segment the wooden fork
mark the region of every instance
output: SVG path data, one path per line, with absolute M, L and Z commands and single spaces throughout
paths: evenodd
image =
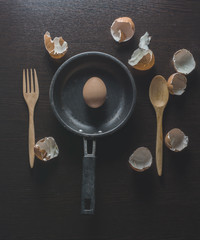
M 34 119 L 34 112 L 35 106 L 39 96 L 39 90 L 37 74 L 35 68 L 32 72 L 32 69 L 30 69 L 30 75 L 28 69 L 23 69 L 23 95 L 28 107 L 29 113 L 29 159 L 30 167 L 33 168 L 34 164 L 34 159 L 35 157 L 34 152 L 35 138 Z M 30 76 L 30 82 L 29 79 L 29 74 Z M 33 75 L 33 71 L 34 73 L 34 78 Z

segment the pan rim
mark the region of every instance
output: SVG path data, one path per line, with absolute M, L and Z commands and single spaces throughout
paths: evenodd
M 66 60 L 57 70 L 54 75 L 51 82 L 49 90 L 49 96 L 50 104 L 54 114 L 63 127 L 73 133 L 80 136 L 88 138 L 97 138 L 105 136 L 110 135 L 118 130 L 123 127 L 131 116 L 135 105 L 137 96 L 137 92 L 135 82 L 133 77 L 131 73 L 125 64 L 115 57 L 107 53 L 96 51 L 86 51 L 88 52 L 83 52 L 75 55 Z M 77 58 L 86 56 L 88 55 L 97 55 L 101 56 L 106 57 L 120 65 L 126 73 L 128 75 L 128 79 L 130 80 L 132 88 L 134 93 L 132 99 L 131 105 L 127 114 L 118 125 L 114 127 L 107 131 L 100 133 L 88 133 L 80 132 L 66 124 L 64 120 L 61 117 L 56 108 L 54 100 L 54 87 L 56 80 L 58 77 L 60 73 L 65 67 L 67 65 L 77 59 Z

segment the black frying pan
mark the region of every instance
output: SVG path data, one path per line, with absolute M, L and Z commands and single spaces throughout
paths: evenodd
M 95 157 L 96 143 L 95 139 L 99 137 L 105 136 L 114 132 L 124 125 L 130 116 L 133 110 L 136 98 L 136 87 L 132 75 L 124 64 L 111 55 L 99 52 L 85 52 L 72 57 L 61 65 L 54 75 L 51 83 L 49 96 L 52 109 L 60 123 L 67 129 L 83 137 L 84 143 L 83 172 L 81 206 L 81 213 L 86 214 L 93 214 L 95 206 L 95 187 L 94 183 L 95 179 Z M 105 83 L 107 90 L 107 95 L 105 103 L 100 108 L 94 109 L 88 107 L 84 101 L 82 93 L 83 87 L 87 80 L 94 76 L 101 78 Z M 91 140 L 92 144 L 92 151 L 88 153 L 88 140 Z

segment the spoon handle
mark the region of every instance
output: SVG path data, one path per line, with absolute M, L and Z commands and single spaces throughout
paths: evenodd
M 163 154 L 163 135 L 162 124 L 163 114 L 163 110 L 162 108 L 158 108 L 156 112 L 157 122 L 157 128 L 156 145 L 156 163 L 158 175 L 161 176 L 162 174 L 162 170 Z

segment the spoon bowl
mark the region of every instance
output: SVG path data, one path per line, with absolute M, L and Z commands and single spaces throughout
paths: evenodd
M 149 91 L 149 95 L 150 99 L 151 102 L 154 107 L 162 107 L 166 106 L 167 102 L 168 102 L 169 94 L 167 84 L 165 78 L 160 75 L 158 75 L 154 77 L 150 85 Z
M 157 127 L 156 146 L 156 163 L 158 175 L 161 176 L 162 174 L 163 151 L 163 138 L 162 123 L 163 113 L 168 101 L 169 97 L 169 93 L 167 85 L 165 78 L 160 75 L 156 75 L 152 80 L 149 90 L 149 97 L 152 104 L 154 108 L 156 113 L 157 123 Z

